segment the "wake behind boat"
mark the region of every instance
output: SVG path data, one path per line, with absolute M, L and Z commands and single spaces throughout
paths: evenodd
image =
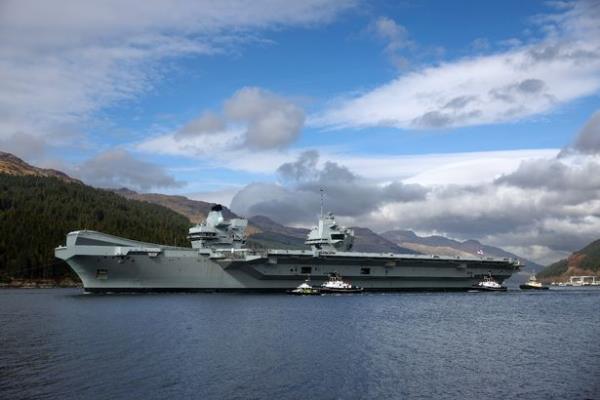
M 288 294 L 297 295 L 320 295 L 321 291 L 317 288 L 313 288 L 309 283 L 309 279 L 298 286 L 297 288 L 290 290 L 287 291 Z

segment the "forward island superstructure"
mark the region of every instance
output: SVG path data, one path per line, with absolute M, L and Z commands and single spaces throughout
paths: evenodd
M 222 214 L 222 206 L 215 205 L 203 223 L 189 229 L 191 248 L 177 247 L 141 242 L 84 229 L 67 234 L 66 245 L 55 248 L 56 257 L 65 260 L 83 282 L 84 291 L 91 292 L 176 291 L 284 291 L 295 288 L 304 280 L 309 279 L 316 284 L 324 282 L 334 273 L 367 291 L 384 290 L 469 290 L 486 275 L 502 283 L 521 267 L 519 261 L 511 258 L 468 257 L 444 257 L 428 255 L 362 252 L 352 251 L 354 235 L 352 230 L 338 225 L 332 213 L 320 216 L 317 226 L 311 229 L 306 240 L 307 250 L 254 249 L 246 247 L 246 218 L 225 219 Z

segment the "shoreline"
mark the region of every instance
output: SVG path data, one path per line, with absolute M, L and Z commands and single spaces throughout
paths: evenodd
M 12 281 L 0 283 L 0 289 L 39 289 L 62 288 L 82 288 L 83 286 L 80 282 L 70 279 L 55 280 L 47 279 L 31 280 L 17 279 L 13 279 Z

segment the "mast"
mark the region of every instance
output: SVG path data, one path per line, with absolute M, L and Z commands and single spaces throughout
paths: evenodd
M 324 192 L 322 186 L 320 189 L 320 217 L 322 220 L 323 216 L 323 211 L 324 207 L 323 202 L 324 204 L 323 196 L 324 198 Z

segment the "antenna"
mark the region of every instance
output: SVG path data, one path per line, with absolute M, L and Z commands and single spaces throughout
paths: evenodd
M 324 196 L 324 192 L 323 188 L 320 188 L 320 217 L 322 220 L 323 216 L 323 208 L 324 199 L 323 201 Z

